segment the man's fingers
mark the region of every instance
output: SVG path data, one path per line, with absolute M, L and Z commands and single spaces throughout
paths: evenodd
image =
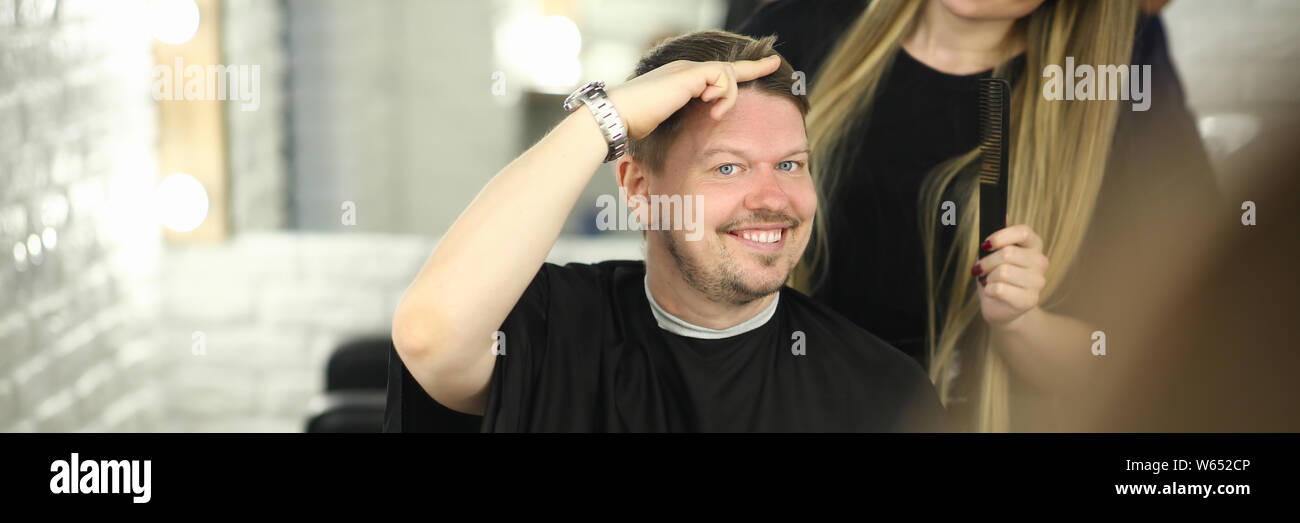
M 774 54 L 759 60 L 743 60 L 731 62 L 737 82 L 744 82 L 760 78 L 774 72 L 779 68 L 781 61 L 779 55 Z
M 704 102 L 711 102 L 725 94 L 725 89 L 721 86 L 709 84 L 700 95 L 700 99 Z
M 735 103 L 738 93 L 738 84 L 768 75 L 775 71 L 781 62 L 777 54 L 758 60 L 744 60 L 732 62 L 715 62 L 704 64 L 708 69 L 708 80 L 706 86 L 699 95 L 700 100 L 707 103 L 716 102 L 710 111 L 710 116 L 716 120 L 722 118 Z
M 713 108 L 712 115 L 715 120 L 720 120 L 735 103 L 738 93 L 738 83 L 730 67 L 725 67 L 725 72 L 727 80 L 725 86 L 726 92 L 720 100 L 716 107 Z

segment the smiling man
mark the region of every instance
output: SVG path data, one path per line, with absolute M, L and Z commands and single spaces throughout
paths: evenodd
M 483 431 L 734 432 L 763 431 L 948 431 L 945 413 L 926 375 L 909 357 L 784 284 L 808 243 L 817 206 L 803 121 L 807 100 L 791 93 L 792 68 L 772 51 L 772 42 L 711 30 L 671 39 L 644 56 L 631 80 L 608 93 L 590 84 L 570 98 L 584 101 L 546 137 L 500 172 L 451 227 L 403 298 L 394 317 L 393 336 L 399 355 L 413 376 L 434 399 L 458 411 L 484 415 Z M 543 262 L 572 206 L 601 162 L 617 159 L 618 185 L 637 202 L 668 194 L 703 206 L 694 233 L 668 219 L 646 233 L 646 262 L 552 265 Z M 674 214 L 634 207 L 641 223 Z

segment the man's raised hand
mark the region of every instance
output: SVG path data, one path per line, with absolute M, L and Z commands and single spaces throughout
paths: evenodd
M 651 133 L 658 125 L 695 98 L 714 104 L 710 111 L 711 117 L 718 121 L 734 105 L 738 94 L 738 84 L 771 74 L 779 68 L 781 61 L 777 54 L 762 59 L 727 62 L 695 62 L 683 60 L 671 62 L 627 82 L 609 91 L 608 95 L 627 127 L 630 141 L 640 139 Z

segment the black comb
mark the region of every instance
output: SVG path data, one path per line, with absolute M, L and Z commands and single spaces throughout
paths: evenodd
M 980 242 L 1006 226 L 1008 148 L 1009 134 L 1010 84 L 1003 78 L 984 78 L 979 82 L 980 166 L 978 177 L 978 187 L 980 199 L 979 220 Z

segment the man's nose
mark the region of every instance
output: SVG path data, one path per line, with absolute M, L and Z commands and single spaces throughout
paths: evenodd
M 746 198 L 746 207 L 751 209 L 785 210 L 789 204 L 789 199 L 782 185 L 782 179 L 771 165 L 759 167 L 753 179 L 753 184 Z

